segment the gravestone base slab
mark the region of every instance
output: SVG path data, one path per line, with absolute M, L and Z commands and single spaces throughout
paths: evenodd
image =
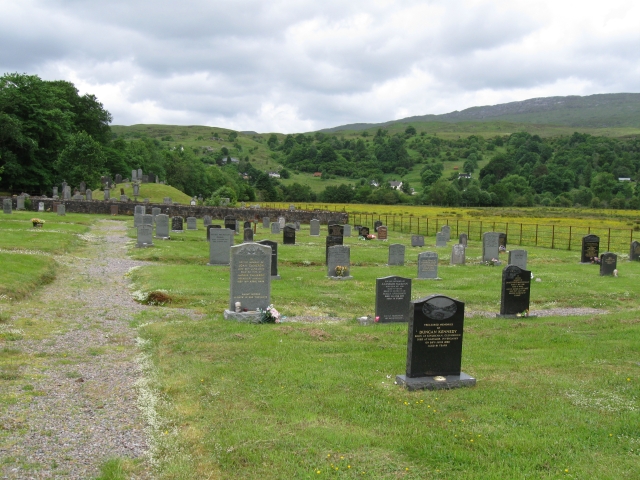
M 171 232 L 176 233 L 184 233 L 184 230 L 171 230 Z
M 339 280 L 337 281 L 345 280 L 349 280 L 353 279 L 353 276 L 345 276 L 341 277 L 333 276 L 328 276 L 327 278 L 334 280 Z
M 440 281 L 443 279 L 439 277 L 436 278 L 415 278 L 415 280 L 425 280 L 436 281 Z
M 522 316 L 517 314 L 496 314 L 496 318 L 517 319 L 515 318 L 522 319 L 533 318 L 537 318 L 537 316 L 535 315 L 529 315 L 525 317 Z
M 435 376 L 430 376 L 413 378 L 409 378 L 404 375 L 396 375 L 396 383 L 405 387 L 411 391 L 429 389 L 427 390 L 448 389 L 476 386 L 476 379 L 461 371 L 460 375 L 450 375 L 439 378 L 444 378 L 444 380 L 438 381 Z
M 224 310 L 224 320 L 235 320 L 239 322 L 248 323 L 259 323 L 261 313 L 257 311 L 237 312 L 229 310 Z
M 272 280 L 281 280 L 281 276 L 280 275 L 274 276 L 272 274 L 271 279 Z
M 153 244 L 141 243 L 137 243 L 136 246 L 136 248 L 147 248 L 155 246 Z
M 154 236 L 155 239 L 164 240 L 170 240 L 170 237 L 158 236 Z

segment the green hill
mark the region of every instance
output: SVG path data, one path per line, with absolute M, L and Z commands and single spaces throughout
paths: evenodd
M 140 185 L 140 194 L 138 198 L 140 201 L 145 198 L 149 198 L 151 203 L 162 203 L 164 197 L 170 197 L 172 201 L 182 204 L 189 204 L 191 197 L 169 185 L 150 183 Z M 112 191 L 111 196 L 119 198 L 120 192 L 120 188 L 124 188 L 124 194 L 130 198 L 134 198 L 133 193 L 133 188 L 130 182 L 117 185 L 116 191 Z M 102 190 L 98 190 L 93 193 L 93 199 L 98 200 L 104 200 L 104 194 Z

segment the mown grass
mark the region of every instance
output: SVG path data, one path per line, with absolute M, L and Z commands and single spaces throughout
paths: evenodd
M 137 316 L 143 347 L 153 364 L 152 378 L 160 421 L 155 436 L 158 478 L 460 478 L 633 478 L 640 474 L 639 372 L 636 353 L 639 349 L 637 284 L 640 277 L 640 264 L 618 259 L 619 278 L 599 276 L 597 267 L 579 264 L 579 252 L 529 247 L 529 267 L 541 282 L 532 282 L 532 310 L 565 307 L 588 307 L 609 311 L 601 315 L 531 318 L 516 321 L 475 316 L 475 312 L 499 312 L 501 268 L 479 265 L 480 243 L 471 240 L 465 266 L 448 266 L 450 247 L 437 249 L 430 243 L 423 249 L 407 247 L 406 267 L 386 267 L 388 243 L 410 243 L 409 234 L 390 233 L 390 242 L 344 239 L 351 247 L 352 281 L 336 282 L 326 279 L 323 238 L 310 237 L 304 225 L 295 246 L 282 245 L 279 237 L 259 228 L 255 239 L 279 240 L 279 272 L 283 280 L 272 282 L 272 301 L 284 316 L 306 315 L 325 318 L 322 322 L 253 326 L 222 320 L 221 313 L 228 305 L 229 267 L 205 267 L 208 252 L 204 230 L 182 233 L 179 241 L 157 242 L 157 248 L 131 250 L 131 255 L 158 263 L 130 272 L 136 288 L 143 291 L 166 290 L 172 306 L 194 308 L 206 317 L 197 322 L 180 312 L 160 307 Z M 466 302 L 463 371 L 479 379 L 475 388 L 436 392 L 408 392 L 394 384 L 395 376 L 405 372 L 407 324 L 360 326 L 355 317 L 374 314 L 375 279 L 389 274 L 416 278 L 417 252 L 434 249 L 440 254 L 439 281 L 413 281 L 412 299 L 440 292 Z

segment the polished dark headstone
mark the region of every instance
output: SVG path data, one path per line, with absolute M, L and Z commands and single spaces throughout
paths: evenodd
M 220 229 L 222 228 L 221 225 L 207 225 L 207 241 L 211 240 L 210 239 L 210 230 L 213 229 Z
M 592 258 L 599 258 L 599 246 L 600 240 L 598 236 L 594 235 L 587 235 L 582 238 L 581 259 L 581 263 L 592 263 Z
M 369 227 L 366 227 L 364 226 L 360 228 L 359 232 L 359 236 L 361 236 L 365 237 L 370 234 L 370 230 Z
M 236 218 L 232 216 L 225 216 L 224 219 L 224 228 L 228 229 L 235 232 L 236 228 Z
M 420 247 L 424 246 L 424 236 L 420 235 L 412 235 L 411 238 L 411 246 L 414 247 Z
M 640 242 L 634 240 L 631 244 L 630 249 L 629 260 L 631 261 L 635 261 L 640 260 Z
M 604 252 L 600 257 L 600 276 L 609 276 L 614 275 L 614 272 L 617 268 L 617 255 L 613 253 L 609 252 Z
M 244 228 L 244 232 L 243 241 L 246 242 L 253 242 L 254 239 L 253 234 L 253 229 L 250 227 L 246 228 Z
M 339 224 L 331 224 L 329 225 L 328 226 L 328 235 L 331 236 L 344 236 L 344 226 Z
M 376 278 L 376 285 L 375 321 L 380 323 L 401 322 L 409 322 L 411 302 L 411 279 L 398 276 L 388 276 L 381 278 Z
M 288 245 L 294 245 L 296 241 L 296 234 L 295 227 L 286 224 L 283 230 L 283 244 Z
M 262 245 L 269 246 L 272 252 L 271 263 L 271 279 L 280 279 L 278 272 L 278 243 L 273 241 L 267 240 L 262 240 L 258 242 L 256 242 Z
M 502 281 L 500 315 L 517 315 L 529 310 L 530 298 L 531 276 L 531 272 L 514 265 L 508 265 L 503 269 L 502 276 Z
M 184 230 L 183 225 L 183 218 L 178 216 L 176 217 L 172 217 L 171 222 L 171 230 L 175 232 L 180 232 Z
M 326 237 L 325 258 L 325 263 L 327 263 L 328 259 L 328 249 L 333 246 L 339 245 L 343 245 L 344 241 L 344 237 L 340 235 L 336 236 L 328 236 Z
M 468 246 L 468 235 L 465 233 L 461 233 L 459 236 L 459 244 L 461 244 L 465 246 L 465 247 Z
M 379 220 L 378 220 L 374 222 L 374 231 L 377 232 L 379 226 L 383 225 L 383 222 Z

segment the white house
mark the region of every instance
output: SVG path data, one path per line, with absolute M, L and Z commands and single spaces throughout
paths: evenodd
M 402 188 L 403 182 L 401 181 L 389 181 L 389 184 L 392 189 L 400 190 Z
M 268 174 L 270 178 L 279 178 L 281 177 L 279 173 L 275 172 L 269 172 Z

